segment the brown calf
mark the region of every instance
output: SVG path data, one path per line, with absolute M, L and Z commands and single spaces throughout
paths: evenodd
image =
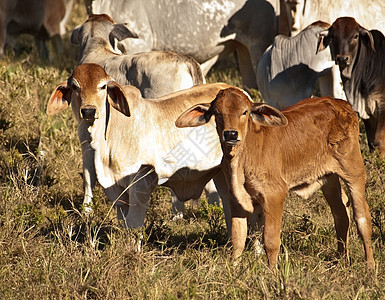
M 234 248 L 233 257 L 238 257 L 244 249 L 247 231 L 247 218 L 259 204 L 263 207 L 265 222 L 263 235 L 265 251 L 271 268 L 276 265 L 280 242 L 280 232 L 284 201 L 290 189 L 305 198 L 321 187 L 332 212 L 337 235 L 339 254 L 347 254 L 349 216 L 340 185 L 339 178 L 344 181 L 351 196 L 354 216 L 360 236 L 363 240 L 367 263 L 371 268 L 374 264 L 371 243 L 371 218 L 365 196 L 365 171 L 358 140 L 358 121 L 355 113 L 347 102 L 326 97 L 315 99 L 305 99 L 281 112 L 266 104 L 252 103 L 248 97 L 238 89 L 229 88 L 219 92 L 215 100 L 210 103 L 193 106 L 179 117 L 176 122 L 177 127 L 199 126 L 205 124 L 214 115 L 223 152 L 222 168 L 231 191 L 230 201 L 232 216 L 232 243 Z

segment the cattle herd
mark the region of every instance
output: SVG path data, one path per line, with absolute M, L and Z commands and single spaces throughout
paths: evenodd
M 277 265 L 284 202 L 290 190 L 305 198 L 321 189 L 332 211 L 340 256 L 348 256 L 349 205 L 353 210 L 353 217 L 364 246 L 365 258 L 369 269 L 374 267 L 371 239 L 371 217 L 365 197 L 365 166 L 360 152 L 358 116 L 363 120 L 370 150 L 378 149 L 382 159 L 385 155 L 385 40 L 383 33 L 385 29 L 385 4 L 381 1 L 352 0 L 348 2 L 331 0 L 308 1 L 272 0 L 182 0 L 175 3 L 167 0 L 90 0 L 85 2 L 90 17 L 72 31 L 71 42 L 79 47 L 78 63 L 70 77 L 58 85 L 48 100 L 47 115 L 57 114 L 70 105 L 78 124 L 78 134 L 83 154 L 84 206 L 88 213 L 91 209 L 93 189 L 97 181 L 103 186 L 106 196 L 113 202 L 121 225 L 131 228 L 143 226 L 151 193 L 159 184 L 170 188 L 175 198 L 183 202 L 200 197 L 204 189 L 222 202 L 229 236 L 233 246 L 233 259 L 239 257 L 244 249 L 249 225 L 263 229 L 263 241 L 270 268 Z M 4 53 L 4 45 L 21 32 L 32 32 L 47 57 L 45 40 L 64 33 L 64 25 L 71 10 L 73 0 L 51 1 L 0 1 L 0 55 Z M 206 84 L 204 77 L 216 61 L 236 52 L 244 89 L 223 83 Z M 265 103 L 254 103 L 246 91 L 257 87 Z M 32 9 L 28 23 L 22 9 L 28 3 Z M 320 97 L 312 97 L 318 82 Z M 373 15 L 364 15 L 367 8 L 377 12 Z M 341 182 L 346 186 L 346 195 Z

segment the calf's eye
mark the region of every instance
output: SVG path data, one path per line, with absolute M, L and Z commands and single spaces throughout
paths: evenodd
M 105 85 L 104 84 L 101 88 L 101 90 L 105 90 L 107 86 Z
M 243 115 L 246 115 L 248 111 L 246 109 L 243 113 Z

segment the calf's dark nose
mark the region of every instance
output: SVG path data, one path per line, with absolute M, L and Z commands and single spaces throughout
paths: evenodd
M 238 132 L 235 130 L 230 130 L 228 131 L 224 131 L 224 139 L 227 143 L 228 142 L 236 143 L 238 138 Z
M 339 65 L 343 67 L 347 66 L 348 64 L 348 56 L 344 55 L 337 55 L 336 60 L 338 64 Z
M 83 108 L 79 111 L 81 112 L 81 116 L 83 119 L 90 120 L 95 119 L 96 109 L 94 108 Z

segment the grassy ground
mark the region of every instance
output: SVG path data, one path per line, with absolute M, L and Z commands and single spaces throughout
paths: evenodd
M 76 131 L 76 126 L 70 110 L 51 118 L 45 115 L 46 101 L 56 85 L 66 79 L 76 64 L 76 48 L 70 46 L 67 36 L 64 56 L 52 58 L 50 63 L 39 61 L 35 51 L 22 50 L 19 54 L 8 53 L 0 62 L 0 299 L 177 299 L 197 298 L 202 299 L 385 299 L 385 210 L 384 193 L 385 161 L 368 152 L 364 132 L 360 137 L 367 173 L 367 197 L 373 219 L 373 242 L 376 267 L 375 272 L 367 272 L 363 258 L 363 248 L 354 225 L 350 230 L 350 263 L 336 259 L 336 242 L 331 213 L 320 192 L 306 201 L 291 195 L 286 201 L 282 232 L 282 244 L 277 272 L 273 273 L 268 269 L 265 255 L 258 255 L 250 243 L 238 265 L 234 266 L 229 259 L 231 248 L 227 241 L 222 211 L 216 207 L 208 205 L 203 198 L 199 204 L 189 204 L 184 220 L 172 221 L 169 191 L 159 187 L 152 197 L 144 232 L 119 228 L 114 214 L 100 187 L 95 191 L 94 215 L 89 219 L 81 213 L 82 196 L 81 153 Z M 233 66 L 223 65 L 210 72 L 208 82 L 223 81 L 240 86 L 239 75 Z M 77 0 L 72 19 L 67 26 L 69 30 L 85 20 L 85 8 Z M 20 39 L 21 49 L 33 48 L 32 40 L 27 37 Z M 137 236 L 144 233 L 142 252 L 136 252 Z

